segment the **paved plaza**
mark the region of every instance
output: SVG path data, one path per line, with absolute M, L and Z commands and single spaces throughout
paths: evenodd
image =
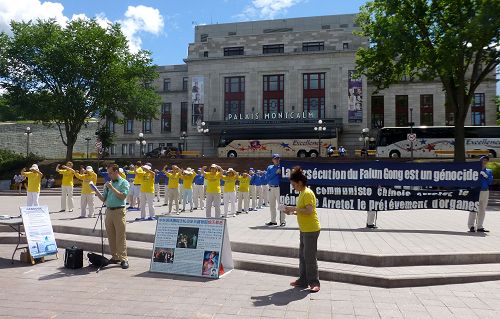
M 476 283 L 407 288 L 381 288 L 322 280 L 322 289 L 317 295 L 290 288 L 288 284 L 294 277 L 236 269 L 219 280 L 211 280 L 149 273 L 149 259 L 130 257 L 130 269 L 124 271 L 118 266 L 111 266 L 97 273 L 84 262 L 85 268 L 78 270 L 64 269 L 62 257 L 32 266 L 23 265 L 17 261 L 11 266 L 10 257 L 14 245 L 0 243 L 0 318 L 147 318 L 152 317 L 175 318 L 449 318 L 500 318 L 500 281 L 489 281 Z M 366 215 L 362 212 L 319 209 L 322 232 L 319 239 L 319 250 L 382 255 L 459 253 L 470 252 L 499 253 L 500 239 L 497 231 L 500 227 L 500 212 L 494 210 L 488 211 L 485 226 L 493 231 L 487 235 L 466 233 L 467 212 L 441 211 L 379 212 L 378 230 L 368 231 L 364 229 Z M 289 216 L 286 227 L 267 227 L 262 225 L 269 219 L 269 208 L 229 219 L 229 232 L 231 241 L 297 248 L 299 234 L 296 219 Z M 40 204 L 49 206 L 53 224 L 71 226 L 87 229 L 93 227 L 96 219 L 75 219 L 80 213 L 77 207 L 73 213 L 56 213 L 59 209 L 59 196 L 41 196 Z M 156 221 L 134 222 L 139 212 L 128 212 L 127 232 L 131 233 L 154 234 Z M 18 206 L 25 204 L 22 196 L 2 196 L 2 214 L 19 215 Z M 205 216 L 199 209 L 193 213 L 182 213 L 181 216 Z M 157 214 L 166 214 L 166 207 L 158 206 Z M 484 270 L 487 264 L 476 265 Z M 475 265 L 465 265 L 473 270 Z M 358 268 L 362 266 L 343 265 Z M 79 198 L 74 203 L 79 206 Z
M 0 258 L 0 318 L 151 318 L 308 318 L 439 318 L 500 318 L 500 281 L 468 284 L 411 288 L 387 289 L 323 281 L 321 291 L 316 294 L 289 288 L 288 283 L 295 278 L 285 276 L 235 270 L 218 280 L 210 280 L 148 273 L 148 259 L 131 258 L 131 269 L 123 270 L 118 266 L 108 267 L 97 274 L 92 268 L 85 267 L 79 270 L 64 269 L 62 258 L 33 266 L 11 265 L 9 258 Z M 13 246 L 0 244 L 0 256 L 8 256 Z

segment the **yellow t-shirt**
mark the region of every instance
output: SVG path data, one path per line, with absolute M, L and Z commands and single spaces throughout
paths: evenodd
M 139 167 L 135 171 L 135 177 L 133 183 L 135 185 L 141 185 L 143 179 L 144 173 L 143 169 Z
M 239 176 L 238 178 L 239 184 L 239 192 L 249 192 L 250 181 L 250 177 Z
M 23 172 L 21 173 L 22 175 L 27 177 L 28 181 L 27 193 L 28 192 L 40 192 L 41 184 L 41 179 L 42 175 L 40 174 L 29 171 L 30 172 Z
M 57 172 L 63 176 L 62 179 L 61 186 L 74 186 L 74 180 L 73 182 L 74 173 L 72 170 L 60 169 Z
M 210 172 L 206 172 L 205 175 L 205 180 L 207 184 L 206 192 L 209 193 L 219 193 L 221 192 L 220 181 L 222 178 L 222 173 L 218 172 L 214 173 Z
M 307 187 L 304 191 L 300 192 L 296 203 L 297 208 L 304 208 L 308 205 L 312 205 L 313 209 L 313 213 L 311 215 L 298 213 L 297 215 L 297 219 L 299 226 L 300 232 L 315 232 L 320 231 L 321 228 L 317 214 L 316 207 L 316 198 L 314 193 L 311 189 Z
M 95 194 L 89 184 L 91 180 L 95 186 L 97 183 L 97 174 L 94 172 L 87 172 L 87 174 L 79 174 L 79 173 L 75 171 L 75 176 L 82 181 L 82 189 L 81 194 Z
M 231 176 L 223 176 L 222 180 L 224 181 L 224 192 L 235 192 L 236 190 L 236 184 L 237 176 L 235 175 Z
M 167 184 L 168 189 L 174 189 L 179 187 L 179 179 L 181 174 L 180 173 L 164 172 L 165 174 L 168 178 L 168 186 Z
M 145 170 L 142 174 L 142 181 L 141 185 L 140 192 L 149 193 L 154 193 L 154 187 L 155 173 L 153 172 L 145 172 Z
M 187 175 L 181 175 L 181 177 L 180 177 L 183 181 L 183 185 L 184 189 L 192 189 L 192 184 L 194 179 L 196 175 L 196 174 L 191 173 L 193 174 Z
M 124 179 L 126 179 L 126 176 L 125 172 L 119 172 L 120 177 Z

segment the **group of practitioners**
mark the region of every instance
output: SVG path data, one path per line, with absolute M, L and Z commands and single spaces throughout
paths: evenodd
M 165 188 L 163 205 L 168 207 L 167 214 L 180 214 L 181 212 L 205 209 L 207 217 L 234 217 L 240 214 L 258 210 L 265 206 L 270 206 L 271 216 L 268 226 L 278 225 L 279 184 L 281 171 L 279 154 L 274 154 L 272 159 L 273 163 L 265 170 L 255 170 L 251 168 L 247 171 L 238 172 L 231 168 L 225 169 L 214 163 L 210 167 L 204 166 L 195 170 L 189 167 L 184 169 L 174 165 L 167 165 L 161 169 L 153 169 L 152 164 L 139 162 L 119 169 L 121 176 L 129 181 L 130 187 L 127 198 L 128 210 L 139 209 L 142 215 L 135 220 L 154 220 L 156 217 L 155 198 L 158 203 L 161 199 L 160 185 L 164 180 Z M 286 226 L 285 213 L 280 212 L 279 226 Z M 107 178 L 107 173 L 102 172 L 103 177 Z M 221 205 L 224 210 L 221 214 Z

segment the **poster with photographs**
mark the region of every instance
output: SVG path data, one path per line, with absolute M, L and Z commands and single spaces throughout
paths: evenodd
M 354 78 L 353 76 L 355 72 L 354 70 L 348 70 L 348 123 L 361 123 L 363 120 L 363 116 L 362 103 L 363 99 L 362 90 L 362 80 L 359 78 Z
M 31 206 L 29 207 L 20 207 L 20 211 L 22 216 L 25 232 L 30 253 L 33 258 L 37 258 L 57 254 L 58 251 L 52 226 L 48 208 L 47 206 Z
M 204 106 L 204 76 L 194 76 L 192 79 L 192 124 L 195 125 L 200 125 L 203 120 Z
M 234 268 L 233 264 L 227 227 L 224 219 L 208 218 L 186 218 L 165 216 L 158 218 L 154 244 L 149 271 L 173 274 L 205 277 L 212 278 L 218 278 Z

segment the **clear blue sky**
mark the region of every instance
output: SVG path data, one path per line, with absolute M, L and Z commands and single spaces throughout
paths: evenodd
M 272 5 L 273 1 L 260 0 L 256 1 L 246 0 L 190 0 L 186 1 L 170 0 L 158 1 L 100 0 L 58 0 L 64 7 L 63 14 L 68 17 L 82 13 L 89 17 L 93 17 L 99 14 L 104 14 L 110 21 L 122 20 L 128 7 L 142 5 L 158 9 L 164 20 L 164 26 L 161 34 L 155 34 L 144 32 L 138 33 L 142 41 L 141 48 L 149 50 L 153 53 L 154 62 L 159 65 L 183 63 L 182 59 L 186 57 L 188 43 L 192 42 L 194 37 L 193 24 L 223 23 L 241 21 L 246 19 L 285 18 L 350 13 L 355 13 L 359 11 L 359 7 L 367 1 L 353 0 L 348 1 L 336 0 L 281 0 L 276 2 L 281 2 L 284 9 L 265 6 L 266 2 Z M 257 8 L 254 3 L 260 3 L 265 5 Z

